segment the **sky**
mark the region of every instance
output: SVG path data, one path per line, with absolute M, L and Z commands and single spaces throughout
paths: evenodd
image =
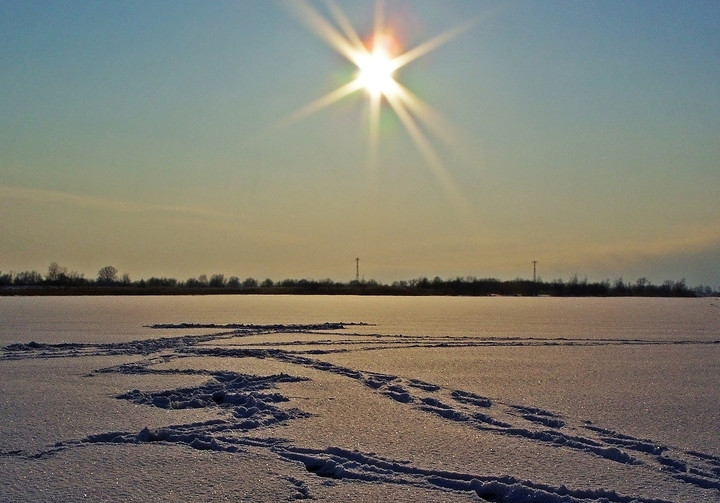
M 164 276 L 182 279 L 218 273 L 237 277 L 353 280 L 358 257 L 361 277 L 385 282 L 422 277 L 531 278 L 533 260 L 541 279 L 635 280 L 644 277 L 655 283 L 685 278 L 688 284 L 720 286 L 720 5 L 717 1 L 434 0 L 334 1 L 35 1 L 3 0 L 0 9 L 0 271 L 45 271 L 53 260 L 92 279 L 108 264 L 135 279 Z M 335 100 L 321 101 L 356 78 L 358 68 L 318 26 L 333 26 L 336 34 L 369 40 L 380 22 L 396 56 L 424 47 L 392 75 L 414 99 L 400 103 L 396 94 L 374 100 L 364 88 Z

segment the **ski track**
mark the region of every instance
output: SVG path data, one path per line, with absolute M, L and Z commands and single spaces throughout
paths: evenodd
M 150 328 L 167 330 L 196 329 L 222 330 L 204 335 L 189 335 L 105 344 L 72 343 L 50 344 L 32 342 L 6 346 L 0 353 L 0 360 L 129 355 L 143 357 L 135 362 L 99 369 L 93 373 L 205 375 L 209 380 L 200 386 L 148 391 L 134 390 L 115 396 L 137 404 L 166 409 L 215 408 L 222 413 L 220 419 L 131 432 L 113 431 L 90 435 L 81 439 L 56 443 L 39 452 L 0 450 L 0 457 L 44 458 L 62 451 L 99 443 L 106 444 L 156 442 L 183 445 L 189 448 L 232 453 L 261 448 L 320 477 L 338 480 L 413 486 L 436 490 L 475 494 L 484 500 L 510 503 L 538 501 L 571 503 L 584 501 L 658 503 L 665 501 L 624 495 L 607 489 L 587 490 L 551 486 L 506 476 L 492 476 L 426 469 L 401 460 L 386 459 L 378 455 L 334 447 L 319 449 L 298 447 L 283 439 L 242 434 L 310 416 L 299 408 L 281 408 L 276 405 L 291 399 L 271 390 L 279 383 L 306 381 L 310 378 L 281 374 L 262 376 L 198 369 L 157 369 L 152 366 L 185 357 L 251 358 L 270 359 L 356 380 L 378 394 L 419 411 L 500 437 L 514 437 L 562 449 L 569 449 L 617 463 L 638 465 L 671 478 L 710 491 L 720 498 L 720 457 L 696 451 L 678 449 L 646 439 L 637 438 L 538 408 L 505 403 L 462 390 L 449 389 L 417 379 L 364 371 L 331 364 L 315 357 L 336 352 L 417 347 L 462 347 L 479 346 L 716 344 L 720 341 L 654 341 L 635 339 L 620 340 L 471 337 L 438 337 L 345 333 L 348 326 L 369 326 L 364 323 L 330 323 L 307 325 L 188 324 L 154 324 Z M 217 345 L 221 342 L 259 335 L 299 333 L 309 335 L 326 334 L 334 337 L 326 340 L 265 342 Z M 314 499 L 304 481 L 291 476 L 286 478 L 295 490 L 294 499 Z M 293 345 L 314 348 L 292 350 Z

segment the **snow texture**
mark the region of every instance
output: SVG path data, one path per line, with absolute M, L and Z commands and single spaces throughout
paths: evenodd
M 542 344 L 562 345 L 607 344 L 652 344 L 648 341 L 522 340 L 455 338 L 423 340 L 415 337 L 350 334 L 344 331 L 353 324 L 290 325 L 198 324 L 185 323 L 154 325 L 159 330 L 205 329 L 218 331 L 202 335 L 169 337 L 110 344 L 44 344 L 33 342 L 6 346 L 0 354 L 0 363 L 31 360 L 125 356 L 132 361 L 95 369 L 87 378 L 104 375 L 129 376 L 139 379 L 162 375 L 205 380 L 202 384 L 163 389 L 134 389 L 117 393 L 114 398 L 141 407 L 160 409 L 172 414 L 195 409 L 214 414 L 214 418 L 154 426 L 140 424 L 130 431 L 100 431 L 53 443 L 40 450 L 24 449 L 0 450 L 0 458 L 6 467 L 15 462 L 32 463 L 94 446 L 165 446 L 213 453 L 237 457 L 245 463 L 251 453 L 287 466 L 282 478 L 287 485 L 287 499 L 328 500 L 339 498 L 338 485 L 363 485 L 369 495 L 369 487 L 404 488 L 421 491 L 426 499 L 441 501 L 451 496 L 476 501 L 515 503 L 545 502 L 652 503 L 673 501 L 641 490 L 630 494 L 611 488 L 571 487 L 540 480 L 525 480 L 514 475 L 445 470 L 343 446 L 302 445 L 275 435 L 284 428 L 312 417 L 286 390 L 311 383 L 313 371 L 356 383 L 381 402 L 386 400 L 421 416 L 482 435 L 501 445 L 506 438 L 549 448 L 617 466 L 640 467 L 651 479 L 675 488 L 684 487 L 699 500 L 720 501 L 720 458 L 712 454 L 675 448 L 536 407 L 514 404 L 410 377 L 379 373 L 334 364 L 322 359 L 323 355 L 352 350 L 354 335 L 368 352 L 385 344 L 424 347 Z M 172 368 L 173 362 L 199 358 L 214 362 L 251 359 L 276 362 L 297 369 L 297 376 L 284 373 L 260 375 L 208 368 Z M 286 334 L 289 338 L 281 344 L 242 344 L 243 338 Z M 330 340 L 295 337 L 321 334 L 344 339 L 335 344 Z M 12 500 L 23 500 L 21 493 Z

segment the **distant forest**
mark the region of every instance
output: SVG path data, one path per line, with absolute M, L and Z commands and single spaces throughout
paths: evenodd
M 591 282 L 574 276 L 566 281 L 559 279 L 550 281 L 521 279 L 507 280 L 469 277 L 449 279 L 423 277 L 415 279 L 384 284 L 373 280 L 355 280 L 347 282 L 338 282 L 330 280 L 290 279 L 275 281 L 268 279 L 261 281 L 251 278 L 241 279 L 236 276 L 226 277 L 222 274 L 205 275 L 181 281 L 174 278 L 156 277 L 132 281 L 128 274 L 120 275 L 114 266 L 106 266 L 100 269 L 95 279 L 87 279 L 82 275 L 52 261 L 45 276 L 36 271 L 13 273 L 0 273 L 0 295 L 196 295 L 219 294 L 315 294 L 338 295 L 370 295 L 511 296 L 586 296 L 691 297 L 720 295 L 718 291 L 709 286 L 688 287 L 684 279 L 677 281 L 668 280 L 657 286 L 643 277 L 631 283 L 620 278 L 614 281 Z

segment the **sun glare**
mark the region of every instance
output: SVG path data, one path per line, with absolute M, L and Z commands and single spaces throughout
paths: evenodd
M 362 52 L 355 57 L 354 62 L 358 67 L 357 80 L 358 85 L 365 90 L 372 96 L 391 96 L 397 92 L 398 84 L 395 80 L 394 75 L 396 68 L 392 58 L 384 44 L 375 42 L 372 52 Z
M 435 151 L 424 131 L 439 132 L 440 139 L 447 140 L 446 122 L 427 104 L 399 82 L 394 75 L 399 69 L 442 45 L 474 25 L 477 20 L 471 20 L 451 30 L 444 32 L 403 53 L 384 22 L 383 0 L 377 0 L 374 31 L 368 36 L 369 43 L 364 43 L 343 11 L 331 0 L 325 0 L 332 20 L 326 18 L 305 0 L 296 0 L 292 5 L 296 8 L 300 18 L 310 29 L 330 46 L 358 68 L 354 79 L 312 102 L 280 122 L 280 126 L 293 123 L 338 101 L 360 90 L 365 91 L 369 98 L 369 165 L 373 168 L 377 161 L 380 114 L 383 103 L 387 104 L 399 118 L 419 152 L 445 188 L 456 198 L 462 199 L 460 192 Z
M 359 84 L 371 94 L 389 94 L 397 86 L 393 76 L 394 70 L 390 59 L 387 54 L 382 51 L 376 51 L 358 59 L 359 69 L 357 80 Z

